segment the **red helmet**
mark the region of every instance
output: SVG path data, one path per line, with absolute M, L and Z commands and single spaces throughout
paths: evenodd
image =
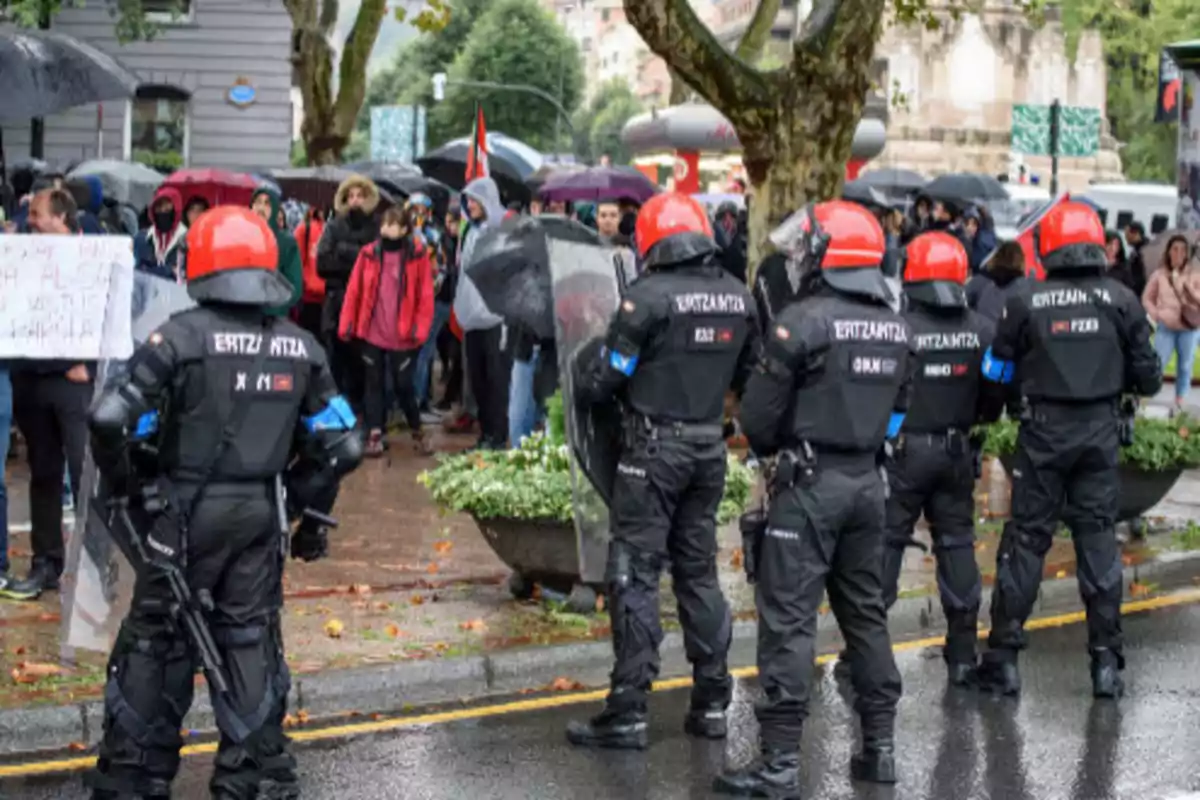
M 891 302 L 894 297 L 880 270 L 886 253 L 886 239 L 880 224 L 870 211 L 857 203 L 837 200 L 810 205 L 791 216 L 769 236 L 775 245 L 789 254 L 790 258 L 799 260 L 800 271 L 810 274 L 818 269 L 824 282 L 838 290 Z
M 1065 201 L 1051 208 L 1038 223 L 1034 231 L 1034 250 L 1044 269 L 1048 272 L 1058 269 L 1087 267 L 1103 269 L 1107 263 L 1104 226 L 1096 212 L 1090 205 L 1075 201 Z
M 229 206 L 220 206 L 200 216 L 187 234 L 184 256 L 189 295 L 198 302 L 215 302 L 266 306 L 281 305 L 291 297 L 291 286 L 277 274 L 278 246 L 275 235 L 264 220 L 248 208 Z
M 635 238 L 643 269 L 687 261 L 716 251 L 712 226 L 704 206 L 690 195 L 674 192 L 656 194 L 642 206 L 637 217 Z
M 963 285 L 966 281 L 969 269 L 969 260 L 965 248 L 957 238 L 944 232 L 931 232 L 917 236 L 905 249 L 903 276 L 906 294 L 912 299 L 929 305 L 947 308 L 965 308 L 967 304 Z

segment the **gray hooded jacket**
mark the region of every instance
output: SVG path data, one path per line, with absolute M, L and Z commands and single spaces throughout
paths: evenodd
M 472 181 L 463 188 L 462 195 L 476 200 L 484 209 L 485 219 L 479 222 L 473 222 L 464 237 L 460 254 L 460 271 L 453 308 L 459 324 L 464 331 L 488 330 L 502 323 L 503 319 L 488 308 L 467 272 L 478 239 L 487 230 L 503 221 L 505 210 L 500 201 L 498 188 L 493 178 L 483 177 Z

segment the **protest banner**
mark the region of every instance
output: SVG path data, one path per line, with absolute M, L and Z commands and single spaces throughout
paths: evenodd
M 132 239 L 124 236 L 33 235 L 0 235 L 0 359 L 17 358 L 98 360 L 128 358 L 132 351 L 131 302 L 133 291 L 133 266 Z

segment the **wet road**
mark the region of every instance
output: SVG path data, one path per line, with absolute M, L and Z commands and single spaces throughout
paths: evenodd
M 820 667 L 819 694 L 804 738 L 807 798 L 914 798 L 942 800 L 1176 800 L 1200 789 L 1200 605 L 1189 605 L 1127 617 L 1129 669 L 1127 697 L 1119 704 L 1092 702 L 1083 649 L 1084 630 L 1080 625 L 1036 631 L 1024 667 L 1025 696 L 1018 702 L 944 690 L 941 662 L 926 652 L 908 650 L 898 655 L 906 684 L 900 713 L 901 784 L 894 788 L 851 785 L 845 772 L 854 743 L 853 718 L 827 667 Z M 666 800 L 708 798 L 711 776 L 724 757 L 740 763 L 754 748 L 753 682 L 742 682 L 732 714 L 733 734 L 727 743 L 697 743 L 682 735 L 680 724 L 688 693 L 683 689 L 654 695 L 651 750 L 644 754 L 576 751 L 565 744 L 562 731 L 568 718 L 593 711 L 594 703 L 534 711 L 516 710 L 384 734 L 306 745 L 300 752 L 306 798 L 405 799 L 449 798 Z M 82 797 L 77 776 L 0 782 L 0 797 L 24 800 Z M 208 756 L 190 758 L 178 783 L 177 798 L 204 798 Z

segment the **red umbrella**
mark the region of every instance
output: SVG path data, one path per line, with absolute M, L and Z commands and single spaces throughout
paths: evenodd
M 173 187 L 181 193 L 185 203 L 197 196 L 204 198 L 210 206 L 227 205 L 248 206 L 254 191 L 258 185 L 254 178 L 247 174 L 218 169 L 183 169 L 174 173 L 163 183 L 161 187 Z

